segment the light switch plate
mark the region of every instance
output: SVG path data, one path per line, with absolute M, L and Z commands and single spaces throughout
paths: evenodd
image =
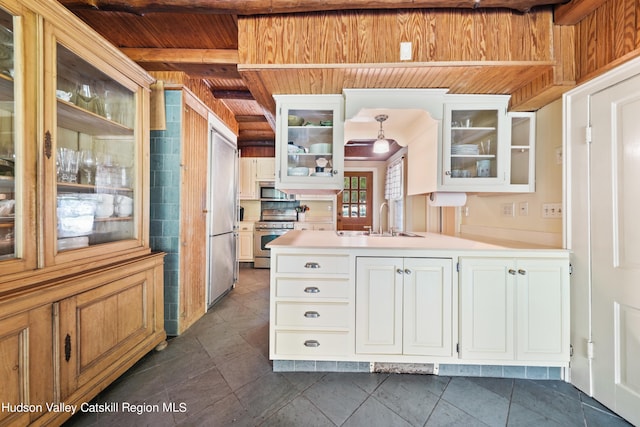
M 400 45 L 400 60 L 411 60 L 412 58 L 412 43 L 410 42 L 401 42 Z

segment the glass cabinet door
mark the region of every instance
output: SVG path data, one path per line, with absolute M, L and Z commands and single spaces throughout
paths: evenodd
M 451 181 L 470 180 L 486 180 L 497 179 L 502 168 L 498 147 L 499 111 L 491 109 L 485 110 L 470 110 L 452 110 L 450 116 L 450 136 L 449 169 L 445 170 L 446 178 Z
M 101 245 L 107 243 L 138 239 L 139 207 L 140 203 L 138 165 L 136 90 L 135 86 L 127 86 L 83 59 L 58 41 L 55 46 L 55 123 L 50 156 L 56 162 L 49 165 L 56 170 L 48 172 L 55 180 L 55 200 L 48 207 L 55 212 L 55 228 L 55 253 Z
M 276 144 L 276 188 L 290 192 L 313 191 L 333 191 L 342 189 L 343 168 L 344 162 L 343 99 L 341 95 L 273 95 L 277 103 Z
M 532 192 L 535 191 L 535 113 L 510 113 L 511 124 L 510 167 L 510 185 L 515 189 Z
M 37 110 L 34 106 L 36 99 L 37 77 L 35 66 L 37 20 L 35 15 L 17 4 L 11 3 L 4 8 L 0 8 L 0 272 L 0 282 L 7 274 L 36 268 L 35 208 L 36 186 L 35 144 L 37 121 Z M 16 7 L 19 13 L 12 12 L 10 7 Z
M 15 42 L 14 35 L 13 16 L 0 8 L 0 261 L 16 258 L 16 233 L 20 231 L 16 226 L 16 212 L 20 218 L 20 210 L 22 205 L 19 192 L 16 191 L 16 181 L 21 178 L 16 176 L 17 145 L 16 136 L 16 90 L 18 86 L 14 84 L 15 72 L 14 50 Z
M 287 154 L 286 169 L 282 171 L 288 177 L 310 177 L 331 178 L 333 174 L 333 135 L 334 111 L 330 109 L 322 110 L 298 109 L 290 109 L 285 118 L 287 122 Z

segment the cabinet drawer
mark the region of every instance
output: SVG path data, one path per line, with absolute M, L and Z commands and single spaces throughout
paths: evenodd
M 349 280 L 345 279 L 303 279 L 281 278 L 276 278 L 276 297 L 285 298 L 338 298 L 345 299 L 349 298 Z
M 311 357 L 320 356 L 343 356 L 347 355 L 348 351 L 349 336 L 348 332 L 322 332 L 300 331 L 276 331 L 275 346 L 275 353 L 279 356 L 284 356 L 288 355 L 295 356 L 307 356 Z
M 349 274 L 349 255 L 293 255 L 283 254 L 277 255 L 276 264 L 276 273 L 283 273 L 323 274 Z
M 276 302 L 275 309 L 276 327 L 288 326 L 303 327 L 347 328 L 349 325 L 348 303 L 339 304 L 329 303 L 310 303 Z

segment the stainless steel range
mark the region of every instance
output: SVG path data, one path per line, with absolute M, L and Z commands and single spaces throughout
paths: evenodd
M 296 213 L 295 209 L 264 209 L 261 213 L 261 221 L 255 223 L 254 238 L 254 268 L 270 268 L 270 250 L 265 246 L 273 240 L 289 231 L 294 229 L 294 224 L 296 220 Z

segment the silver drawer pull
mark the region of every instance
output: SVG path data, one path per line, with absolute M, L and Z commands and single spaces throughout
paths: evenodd
M 316 340 L 306 340 L 304 343 L 305 346 L 308 347 L 319 347 L 320 345 L 320 343 Z
M 310 294 L 320 293 L 320 289 L 316 287 L 306 287 L 304 290 L 305 293 L 312 293 Z
M 508 272 L 510 275 L 515 275 L 516 273 L 517 272 L 513 269 L 509 269 Z
M 308 311 L 304 313 L 304 317 L 309 318 L 319 318 L 320 316 L 320 314 L 318 312 L 314 311 Z
M 413 272 L 409 269 L 405 269 L 404 272 L 405 274 L 409 275 Z
M 304 266 L 304 268 L 315 269 L 316 269 L 320 268 L 320 264 L 316 262 L 307 262 Z
M 518 272 L 518 274 L 522 275 L 526 275 L 526 271 L 522 269 L 519 269 Z

